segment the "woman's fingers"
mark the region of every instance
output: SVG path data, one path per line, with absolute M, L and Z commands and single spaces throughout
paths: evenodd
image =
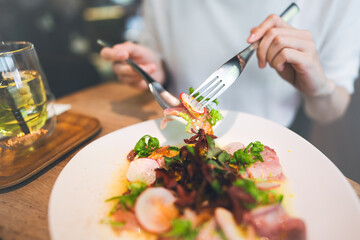
M 120 44 L 115 45 L 111 48 L 104 47 L 100 54 L 103 59 L 113 62 L 113 71 L 117 76 L 119 81 L 121 81 L 136 87 L 145 88 L 147 87 L 146 83 L 142 81 L 142 78 L 138 74 L 132 67 L 127 64 L 125 60 L 130 58 L 136 62 L 141 68 L 155 79 L 161 83 L 165 82 L 165 75 L 162 67 L 162 63 L 159 57 L 150 49 L 144 46 L 135 43 L 129 42 L 125 42 Z
M 299 90 L 307 95 L 311 96 L 315 96 L 322 92 L 324 87 L 325 79 L 326 79 L 322 69 L 321 65 L 318 60 L 316 60 L 312 54 L 308 52 L 302 52 L 295 49 L 287 48 L 283 48 L 276 56 L 272 61 L 271 66 L 286 80 Z
M 136 88 L 141 89 L 147 89 L 148 87 L 146 82 L 142 80 L 142 81 L 131 83 L 129 85 Z
M 120 76 L 130 76 L 134 77 L 135 76 L 139 76 L 139 74 L 133 70 L 133 69 L 130 65 L 125 62 L 114 62 L 113 66 L 113 70 L 115 73 L 116 74 Z M 139 64 L 139 68 L 140 67 L 146 72 L 151 75 L 153 73 L 156 71 L 156 65 L 152 63 L 148 63 L 150 64 Z
M 268 48 L 266 52 L 259 53 L 261 54 L 265 54 L 263 55 L 258 57 L 264 58 L 264 55 L 265 55 L 265 60 L 270 63 L 271 67 L 272 66 L 274 65 L 272 63 L 274 59 L 282 50 L 287 48 L 296 50 L 302 52 L 308 52 L 310 53 L 315 51 L 315 46 L 312 41 L 301 40 L 298 38 L 293 36 L 289 36 L 285 35 L 286 36 L 279 36 L 275 37 Z
M 297 68 L 300 69 L 303 64 L 303 63 L 307 58 L 306 54 L 295 49 L 289 48 L 284 48 L 276 55 L 270 63 L 271 67 L 275 68 L 279 73 L 282 73 L 287 66 L 287 64 L 289 64 L 293 66 L 293 67 L 298 66 Z
M 327 79 L 323 70 L 316 48 L 315 43 L 310 32 L 293 28 L 285 22 L 278 16 L 274 15 L 270 15 L 267 19 L 258 26 L 252 29 L 248 41 L 250 43 L 260 40 L 257 52 L 258 63 L 261 68 L 265 67 L 267 63 L 278 72 L 280 76 L 292 84 L 303 93 L 308 96 L 316 96 L 323 93 L 326 86 Z
M 306 31 L 297 30 L 293 28 L 273 28 L 268 30 L 261 40 L 257 52 L 258 62 L 260 67 L 262 68 L 266 66 L 266 61 L 270 62 L 272 58 L 278 51 L 285 47 L 289 47 L 297 49 L 303 51 L 312 51 L 313 49 L 311 45 L 312 41 L 312 37 L 310 33 Z
M 275 28 L 290 27 L 287 23 L 278 16 L 274 14 L 270 15 L 258 26 L 252 29 L 251 28 L 251 33 L 247 41 L 250 43 L 252 43 L 262 38 L 269 29 Z
M 113 65 L 113 69 L 114 73 L 118 76 L 119 81 L 135 86 L 137 86 L 139 82 L 142 82 L 142 77 L 136 72 L 133 69 L 130 65 L 125 62 L 115 62 Z M 156 67 L 155 64 L 150 63 L 150 64 L 139 65 L 144 71 L 151 75 L 152 74 L 156 71 Z M 143 84 L 138 85 L 146 87 L 146 83 Z
M 103 59 L 111 61 L 123 61 L 129 58 L 137 59 L 141 59 L 145 57 L 147 52 L 147 51 L 144 47 L 134 43 L 130 42 L 125 42 L 123 43 L 114 45 L 112 48 L 106 47 L 101 50 L 100 54 Z

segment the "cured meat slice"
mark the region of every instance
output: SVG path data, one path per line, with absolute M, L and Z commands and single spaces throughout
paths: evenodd
M 225 236 L 230 240 L 239 240 L 244 239 L 238 228 L 232 213 L 228 210 L 224 208 L 219 207 L 215 209 L 215 218 L 216 222 L 224 233 Z
M 228 153 L 232 155 L 234 154 L 234 152 L 240 149 L 244 149 L 245 148 L 244 144 L 243 144 L 240 142 L 233 142 L 231 143 L 230 143 L 223 148 L 223 150 L 224 150 Z
M 306 230 L 305 223 L 301 219 L 290 217 L 286 212 L 283 207 L 279 204 L 269 206 L 257 208 L 248 213 L 244 217 L 244 222 L 252 225 L 259 236 L 268 238 L 270 240 L 306 240 Z
M 166 127 L 167 122 L 171 121 L 173 120 L 168 117 L 171 116 L 175 116 L 180 117 L 187 121 L 186 132 L 192 134 L 197 132 L 201 129 L 203 129 L 204 130 L 206 134 L 213 135 L 213 130 L 211 125 L 207 119 L 209 115 L 209 111 L 205 108 L 205 113 L 199 116 L 195 116 L 189 112 L 187 108 L 182 105 L 178 106 L 180 107 L 173 108 L 169 108 L 164 110 L 164 118 L 161 122 L 160 128 L 163 129 Z
M 279 159 L 275 151 L 271 148 L 267 146 L 265 146 L 263 151 L 261 153 L 264 162 L 258 161 L 246 168 L 246 172 L 241 177 L 253 179 L 257 181 L 281 181 L 285 179 L 285 177 L 283 173 L 282 168 L 280 164 Z

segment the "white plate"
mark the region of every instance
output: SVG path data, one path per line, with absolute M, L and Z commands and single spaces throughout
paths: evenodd
M 252 141 L 259 140 L 264 144 L 270 146 L 277 152 L 287 178 L 290 191 L 284 196 L 291 201 L 294 214 L 306 222 L 308 236 L 309 240 L 318 239 L 360 239 L 360 202 L 347 180 L 328 158 L 308 142 L 291 131 L 277 124 L 258 117 L 242 113 L 225 112 L 225 118 L 214 131 L 218 137 L 216 141 L 220 146 L 235 141 L 240 141 L 246 144 Z M 115 131 L 91 143 L 74 156 L 58 177 L 51 194 L 49 206 L 49 223 L 51 236 L 53 240 L 82 239 L 110 239 L 116 237 L 108 226 L 99 223 L 110 208 L 103 201 L 117 191 L 118 182 L 122 180 L 127 167 L 126 155 L 143 135 L 148 134 L 158 138 L 162 145 L 169 144 L 183 144 L 183 139 L 191 136 L 184 132 L 184 125 L 178 121 L 170 122 L 164 131 L 159 129 L 160 120 L 151 120 Z

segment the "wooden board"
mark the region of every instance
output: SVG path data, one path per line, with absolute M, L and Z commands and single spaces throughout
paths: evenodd
M 56 126 L 54 132 L 48 139 L 38 146 L 34 146 L 26 149 L 18 150 L 8 150 L 0 149 L 0 155 L 2 159 L 0 159 L 0 189 L 6 188 L 22 182 L 40 171 L 66 153 L 73 149 L 84 141 L 98 133 L 100 129 L 100 122 L 95 118 L 69 111 L 58 116 Z

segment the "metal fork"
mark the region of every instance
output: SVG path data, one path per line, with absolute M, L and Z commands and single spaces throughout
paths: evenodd
M 154 97 L 160 106 L 164 109 L 169 108 L 176 107 L 180 104 L 180 100 L 170 93 L 164 89 L 162 85 L 158 82 L 156 81 L 130 58 L 129 58 L 125 60 L 133 69 L 135 71 L 144 79 L 148 86 L 150 91 L 154 96 Z M 103 40 L 99 39 L 98 38 L 97 42 L 100 46 L 105 47 L 112 47 L 111 44 L 110 44 Z
M 258 46 L 261 39 L 250 45 L 225 63 L 207 78 L 189 97 L 191 99 L 195 95 L 191 102 L 195 108 L 199 110 L 206 106 L 213 101 L 234 83 L 235 80 L 239 77 L 250 58 L 258 47 Z M 299 11 L 299 6 L 295 3 L 291 3 L 288 7 L 280 16 L 283 20 L 287 22 L 289 20 Z M 197 102 L 200 97 L 204 97 L 201 101 Z

